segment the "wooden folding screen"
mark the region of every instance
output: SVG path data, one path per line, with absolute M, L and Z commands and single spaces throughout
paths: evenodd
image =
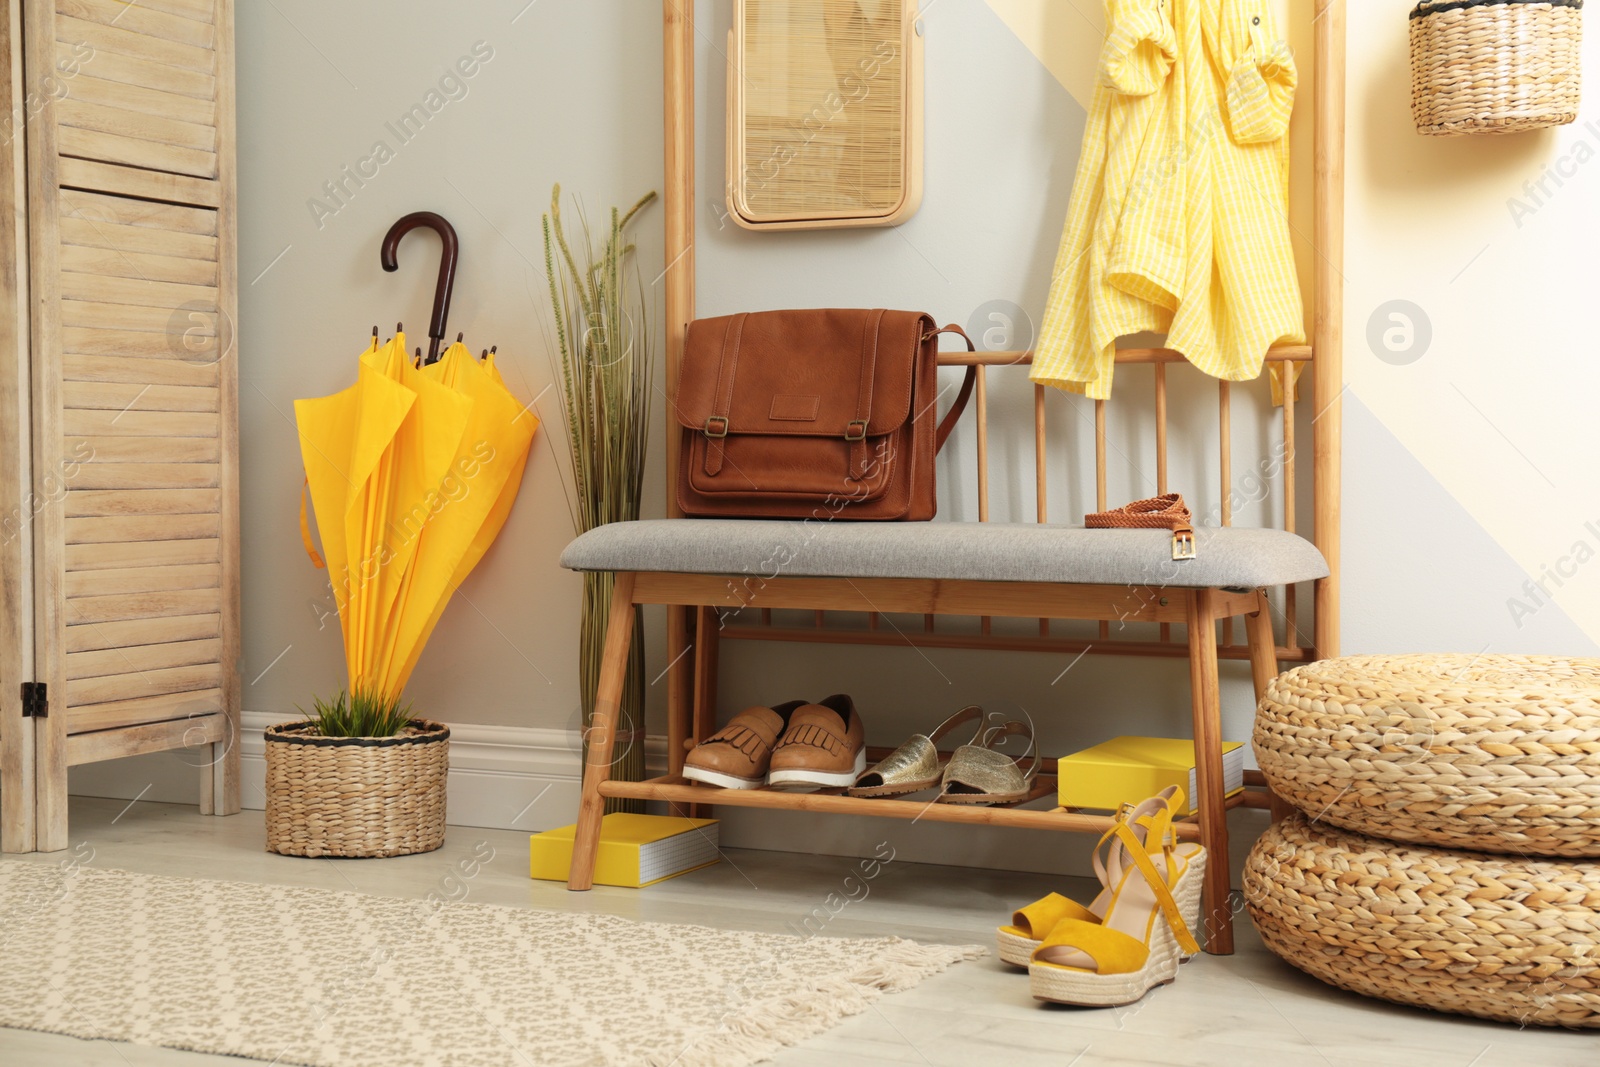
M 66 848 L 66 767 L 161 749 L 188 748 L 202 769 L 201 810 L 225 814 L 238 810 L 238 580 L 237 391 L 232 0 L 22 0 L 25 101 L 40 103 L 26 122 L 28 265 L 31 323 L 31 435 L 32 677 L 44 690 L 7 686 L 5 700 L 22 700 L 34 736 L 38 850 Z

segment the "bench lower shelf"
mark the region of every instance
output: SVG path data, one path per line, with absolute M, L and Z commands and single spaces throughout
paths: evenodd
M 1023 809 L 1019 805 L 985 806 L 938 803 L 928 799 L 857 798 L 830 791 L 805 793 L 767 789 L 733 790 L 693 783 L 680 776 L 665 776 L 639 782 L 605 781 L 598 786 L 602 796 L 672 803 L 818 812 L 1076 832 L 1102 833 L 1114 824 L 1111 816 L 1058 807 L 1051 809 Z M 1032 803 L 1057 794 L 1056 777 L 1041 774 L 1027 803 Z M 1227 799 L 1227 807 L 1265 806 L 1265 797 L 1246 790 Z M 1200 840 L 1200 828 L 1197 822 L 1185 820 L 1174 824 L 1182 840 Z

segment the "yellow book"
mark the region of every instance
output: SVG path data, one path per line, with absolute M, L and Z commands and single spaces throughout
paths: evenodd
M 604 815 L 594 880 L 599 885 L 639 888 L 718 862 L 718 820 L 620 813 Z M 531 835 L 530 842 L 530 870 L 532 878 L 566 882 L 569 876 L 575 833 L 575 824 Z
M 1191 740 L 1129 736 L 1122 736 L 1073 754 L 1058 761 L 1058 795 L 1061 806 L 1115 811 L 1123 802 L 1137 803 L 1173 785 L 1184 788 L 1190 815 L 1196 810 L 1196 793 L 1194 744 Z M 1224 789 L 1229 797 L 1243 789 L 1244 749 L 1242 742 L 1223 742 Z

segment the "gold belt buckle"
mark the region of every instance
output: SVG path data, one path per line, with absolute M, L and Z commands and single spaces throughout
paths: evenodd
M 1193 529 L 1186 527 L 1173 530 L 1171 541 L 1172 551 L 1171 558 L 1175 561 L 1196 559 L 1196 548 Z

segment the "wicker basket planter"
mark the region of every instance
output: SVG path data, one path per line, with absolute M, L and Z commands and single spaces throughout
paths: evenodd
M 1544 657 L 1409 655 L 1341 658 L 1299 666 L 1274 679 L 1259 706 L 1253 738 L 1258 763 L 1274 793 L 1322 821 L 1380 838 L 1446 847 L 1569 858 L 1600 857 L 1600 660 Z
M 449 728 L 440 723 L 414 718 L 405 733 L 391 737 L 363 738 L 328 737 L 314 734 L 307 722 L 282 723 L 264 730 L 266 758 L 266 822 L 268 851 L 300 856 L 385 857 L 432 851 L 442 845 L 444 837 Z
M 1360 994 L 1431 1009 L 1529 1025 L 1600 1028 L 1600 864 L 1580 861 L 1532 860 L 1460 851 L 1403 846 L 1314 824 L 1298 813 L 1270 828 L 1256 843 L 1245 865 L 1244 890 L 1248 909 L 1268 948 L 1291 964 L 1328 983 Z
M 1578 114 L 1581 80 L 1582 0 L 1423 0 L 1410 14 L 1410 38 L 1413 118 L 1419 132 L 1427 135 L 1502 134 L 1572 123 Z

